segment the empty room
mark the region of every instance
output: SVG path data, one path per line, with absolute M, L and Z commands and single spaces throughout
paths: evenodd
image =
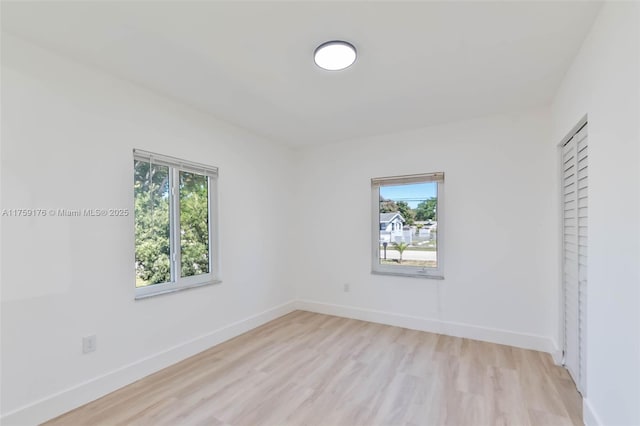
M 115 425 L 532 426 L 543 425 L 640 426 L 640 2 L 598 1 L 8 1 L 0 1 L 1 34 L 0 233 L 0 422 L 3 426 L 60 425 Z

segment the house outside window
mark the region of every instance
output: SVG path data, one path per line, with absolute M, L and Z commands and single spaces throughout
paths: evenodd
M 443 201 L 444 173 L 421 174 L 375 178 L 371 179 L 372 198 L 372 272 L 376 274 L 396 275 L 439 279 L 443 279 Z
M 137 299 L 220 282 L 217 219 L 217 168 L 140 150 L 134 150 L 135 282 L 135 295 Z

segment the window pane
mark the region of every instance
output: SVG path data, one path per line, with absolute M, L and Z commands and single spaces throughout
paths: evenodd
M 169 174 L 168 166 L 153 165 L 148 162 L 134 160 L 134 192 L 135 222 L 135 253 L 136 287 L 144 286 L 171 281 L 170 263 Z
M 180 194 L 180 221 L 181 271 L 181 277 L 210 273 L 209 262 L 209 228 L 208 177 L 203 175 L 181 171 L 179 188 Z
M 432 182 L 425 183 L 381 186 L 379 193 L 379 205 L 380 225 L 379 229 L 380 253 L 379 263 L 386 265 L 400 265 L 433 268 L 437 268 L 437 182 Z

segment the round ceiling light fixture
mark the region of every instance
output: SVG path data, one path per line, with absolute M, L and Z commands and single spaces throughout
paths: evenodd
M 334 71 L 345 69 L 354 63 L 357 55 L 355 47 L 349 42 L 335 40 L 337 41 L 329 41 L 322 44 L 315 50 L 314 56 L 314 60 L 317 65 L 325 70 Z

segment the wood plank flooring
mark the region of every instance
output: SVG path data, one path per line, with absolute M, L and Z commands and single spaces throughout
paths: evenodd
M 46 423 L 50 425 L 294 425 L 474 425 L 582 425 L 581 399 L 565 369 L 554 365 L 548 354 L 488 343 L 301 311 L 296 311 L 152 375 Z

